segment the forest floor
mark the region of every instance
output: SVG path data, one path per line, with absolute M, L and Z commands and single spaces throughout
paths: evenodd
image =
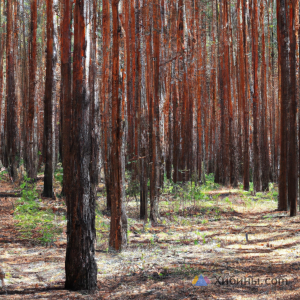
M 160 226 L 154 227 L 139 220 L 139 204 L 134 197 L 129 197 L 126 202 L 129 226 L 128 230 L 129 240 L 128 248 L 119 254 L 108 252 L 109 217 L 105 215 L 105 195 L 100 193 L 98 199 L 96 223 L 97 233 L 96 257 L 98 268 L 98 289 L 94 295 L 88 295 L 83 292 L 72 292 L 64 290 L 64 266 L 66 242 L 66 233 L 65 207 L 63 199 L 33 199 L 41 193 L 43 181 L 40 179 L 35 187 L 22 185 L 22 199 L 6 197 L 0 198 L 0 266 L 6 274 L 4 287 L 0 288 L 0 299 L 190 299 L 300 299 L 300 215 L 290 218 L 286 212 L 277 212 L 277 189 L 272 185 L 269 193 L 254 194 L 237 189 L 224 189 L 209 182 L 200 188 L 192 185 L 178 186 L 166 184 L 162 192 L 160 204 Z M 7 175 L 1 173 L 0 193 L 7 192 L 20 192 L 20 188 L 11 184 Z M 195 286 L 195 276 L 209 278 L 208 286 Z M 55 190 L 58 195 L 60 187 L 59 180 L 61 174 L 56 174 Z

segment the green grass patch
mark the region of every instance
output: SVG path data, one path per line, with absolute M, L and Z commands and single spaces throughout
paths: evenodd
M 62 186 L 63 182 L 63 169 L 61 163 L 59 163 L 55 171 L 54 175 L 55 181 L 58 181 Z
M 22 195 L 20 199 L 16 201 L 16 208 L 14 214 L 14 219 L 18 221 L 16 227 L 20 234 L 22 239 L 29 239 L 34 240 L 35 243 L 44 245 L 48 243 L 53 243 L 56 239 L 63 231 L 63 225 L 58 223 L 66 218 L 63 216 L 56 216 L 51 209 L 43 210 L 41 206 L 41 200 L 38 199 L 38 195 L 35 184 L 33 184 L 29 178 L 25 177 L 24 182 L 21 186 L 22 191 Z

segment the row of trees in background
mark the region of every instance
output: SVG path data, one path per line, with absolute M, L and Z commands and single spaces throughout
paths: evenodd
M 68 212 L 66 270 L 66 287 L 72 289 L 94 289 L 96 285 L 97 269 L 94 256 L 95 226 L 95 196 L 102 169 L 107 193 L 107 208 L 111 214 L 110 248 L 119 251 L 127 244 L 127 221 L 124 203 L 125 169 L 130 171 L 132 179 L 140 183 L 140 218 L 146 220 L 149 216 L 153 225 L 158 224 L 160 191 L 165 177 L 176 183 L 192 180 L 197 184 L 203 182 L 206 173 L 214 173 L 216 183 L 236 187 L 240 181 L 248 191 L 252 180 L 255 192 L 268 190 L 270 182 L 279 182 L 278 210 L 286 210 L 290 207 L 291 215 L 296 215 L 297 207 L 299 140 L 300 136 L 298 106 L 300 29 L 299 24 L 299 3 L 295 0 L 179 0 L 175 1 L 161 0 L 0 0 L 0 54 L 1 160 L 14 181 L 19 179 L 19 167 L 23 162 L 29 177 L 35 179 L 42 166 L 44 171 L 44 196 L 53 197 L 53 175 L 57 162 L 61 160 L 64 168 L 63 187 Z M 148 211 L 148 196 L 150 200 L 150 215 Z

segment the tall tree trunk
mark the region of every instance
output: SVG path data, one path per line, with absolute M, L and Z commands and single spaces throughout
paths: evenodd
M 230 182 L 233 187 L 238 187 L 238 179 L 237 156 L 236 150 L 237 140 L 235 132 L 237 128 L 235 125 L 235 118 L 236 96 L 236 79 L 235 77 L 236 73 L 236 69 L 234 64 L 233 55 L 233 40 L 231 14 L 231 1 L 229 0 L 227 4 L 228 23 L 227 36 L 228 48 L 229 56 L 228 60 L 230 61 L 229 66 L 229 80 L 228 78 L 229 87 L 228 91 L 229 93 L 228 98 L 229 96 L 229 123 L 230 155 Z M 232 81 L 230 75 L 232 73 Z M 231 86 L 233 87 L 231 94 Z
M 202 160 L 202 110 L 201 103 L 202 105 L 201 91 L 202 93 L 201 80 L 202 58 L 202 42 L 201 37 L 202 33 L 201 31 L 200 20 L 201 10 L 200 5 L 201 5 L 199 1 L 197 1 L 196 6 L 196 17 L 197 39 L 197 53 L 198 51 L 197 60 L 197 98 L 196 96 L 197 102 L 197 176 L 199 181 L 201 180 Z
M 223 58 L 220 64 L 219 81 L 220 106 L 221 108 L 221 133 L 220 141 L 221 145 L 220 149 L 222 162 L 220 170 L 220 175 L 221 183 L 225 185 L 229 185 L 229 177 L 230 171 L 229 166 L 230 162 L 229 151 L 229 146 L 228 113 L 228 94 L 227 92 L 228 88 L 226 80 L 226 75 L 228 66 L 225 61 L 227 54 L 225 47 L 226 37 L 226 18 L 225 1 L 222 1 L 220 8 L 220 15 L 219 19 L 220 25 L 220 33 L 219 31 L 220 39 L 219 45 L 220 49 L 220 56 Z
M 260 8 L 261 18 L 262 42 L 262 48 L 261 53 L 262 51 L 261 75 L 261 99 L 262 103 L 261 120 L 261 153 L 262 187 L 262 191 L 269 191 L 269 155 L 268 132 L 268 120 L 267 116 L 268 104 L 267 92 L 268 86 L 267 88 L 266 74 L 267 70 L 265 52 L 265 44 L 264 21 L 264 0 L 261 0 Z
M 119 22 L 118 4 L 120 0 L 113 0 L 112 3 L 113 25 L 113 42 L 112 61 L 113 65 L 112 70 L 112 134 L 111 161 L 110 161 L 112 189 L 111 191 L 112 195 L 111 220 L 109 245 L 112 250 L 120 251 L 127 246 L 127 226 L 126 215 L 123 200 L 123 193 L 122 191 L 124 171 L 122 167 L 122 137 L 123 133 L 122 116 L 122 103 L 121 98 L 119 95 L 119 36 L 121 29 Z
M 2 133 L 3 135 L 2 128 L 2 109 L 3 91 L 3 60 L 5 45 L 4 36 L 5 38 L 5 33 L 3 32 L 1 36 L 0 47 L 0 105 L 0 126 L 1 124 L 0 136 L 1 144 L 2 142 Z M 0 158 L 2 158 L 2 146 L 0 146 Z M 0 8 L 1 6 L 1 0 L 0 2 Z M 2 25 L 0 21 L 0 27 Z M 1 12 L 0 10 L 0 14 L 1 16 Z M 1 7 L 0 9 L 1 11 Z
M 145 143 L 143 135 L 142 116 L 141 90 L 141 54 L 140 56 L 141 49 L 141 45 L 140 16 L 140 9 L 139 2 L 140 1 L 136 0 L 135 5 L 136 18 L 135 31 L 135 38 L 136 50 L 135 48 L 136 56 L 136 79 L 135 81 L 136 85 L 135 94 L 136 112 L 137 118 L 136 116 L 135 133 L 136 137 L 135 142 L 135 155 L 137 159 L 137 167 L 140 184 L 140 218 L 146 221 L 148 217 L 147 212 L 147 182 L 145 182 L 146 176 L 146 172 L 145 155 L 146 157 L 145 148 Z
M 176 183 L 179 179 L 179 154 L 180 150 L 179 143 L 180 138 L 179 135 L 179 131 L 178 108 L 178 94 L 177 90 L 178 82 L 177 84 L 178 78 L 176 78 L 178 72 L 179 64 L 174 60 L 172 63 L 173 72 L 172 73 L 172 77 L 171 92 L 173 96 L 172 98 L 173 130 L 173 166 L 174 170 L 173 175 L 173 182 Z M 176 16 L 177 12 L 176 7 L 176 3 L 172 3 L 172 9 L 174 18 L 174 22 L 172 24 L 172 36 L 176 36 L 178 41 L 178 30 L 177 29 L 178 25 L 176 21 Z M 178 62 L 179 60 L 180 53 L 178 50 L 178 42 L 177 43 L 177 54 L 176 56 Z M 175 69 L 175 63 L 177 67 Z
M 248 191 L 250 187 L 250 183 L 249 160 L 250 162 L 249 153 L 249 118 L 248 99 L 247 94 L 248 96 L 248 92 L 247 69 L 247 57 L 245 54 L 247 51 L 247 38 L 246 21 L 245 0 L 240 0 L 242 7 L 242 26 L 240 34 L 241 34 L 240 39 L 240 58 L 241 74 L 240 72 L 241 80 L 241 86 L 243 101 L 243 121 L 244 145 L 243 168 L 243 186 L 244 190 Z
M 280 95 L 281 103 L 280 143 L 280 164 L 279 185 L 279 189 L 278 210 L 283 211 L 287 211 L 287 115 L 288 111 L 287 110 L 289 99 L 289 55 L 288 27 L 286 16 L 286 0 L 277 0 L 277 23 L 278 45 L 278 59 L 280 70 L 280 87 L 281 91 Z
M 70 134 L 72 126 L 71 122 L 72 112 L 71 107 L 72 103 L 71 86 L 71 20 L 72 16 L 71 9 L 71 0 L 64 0 L 64 6 L 62 22 L 61 55 L 61 83 L 62 123 L 62 161 L 64 170 L 63 175 L 63 190 L 64 194 L 67 194 L 67 190 L 70 186 L 70 178 L 68 177 L 70 174 L 70 162 L 71 138 Z
M 104 172 L 106 189 L 107 197 L 107 211 L 111 212 L 111 183 L 110 178 L 111 178 L 109 166 L 110 152 L 110 138 L 111 132 L 109 124 L 109 120 L 110 102 L 110 86 L 111 80 L 110 65 L 109 61 L 110 57 L 110 8 L 108 0 L 103 0 L 102 22 L 103 26 L 103 53 L 102 76 L 102 103 L 101 107 L 102 117 L 102 135 L 104 139 L 103 144 L 103 150 L 102 150 L 104 161 Z
M 135 116 L 136 108 L 135 98 L 136 92 L 136 55 L 137 55 L 135 47 L 136 32 L 136 17 L 135 4 L 135 0 L 130 0 L 130 12 L 131 16 L 130 20 L 131 24 L 130 29 L 130 38 L 131 40 L 129 45 L 130 49 L 131 59 L 131 70 L 129 75 L 132 76 L 129 78 L 130 86 L 130 91 L 131 93 L 128 99 L 130 103 L 129 120 L 129 130 L 128 134 L 129 140 L 129 159 L 136 161 L 135 152 L 135 147 L 136 133 L 135 129 L 136 119 L 136 114 Z M 129 169 L 133 171 L 132 175 L 132 179 L 135 179 L 136 163 L 132 163 Z
M 253 106 L 253 156 L 254 161 L 253 180 L 254 191 L 256 192 L 261 190 L 260 169 L 260 154 L 259 143 L 258 120 L 258 111 L 259 107 L 258 88 L 258 30 L 257 26 L 258 26 L 257 22 L 258 18 L 258 9 L 257 0 L 253 0 L 253 5 L 251 9 L 252 25 L 252 57 L 254 80 Z
M 232 95 L 231 90 L 231 76 L 230 53 L 230 35 L 229 30 L 231 29 L 226 27 L 224 37 L 224 46 L 225 52 L 224 54 L 225 58 L 225 85 L 224 92 L 226 93 L 225 97 L 227 104 L 228 115 L 229 123 L 229 158 L 230 162 L 229 166 L 230 184 L 236 187 L 237 185 L 235 170 L 235 144 L 234 137 L 233 108 L 231 96 Z M 230 19 L 229 14 L 229 6 L 227 0 L 225 0 L 224 5 L 224 24 L 227 25 Z M 231 27 L 229 23 L 229 27 Z
M 56 92 L 56 78 L 55 74 L 56 62 L 56 49 L 55 32 L 54 23 L 53 4 L 53 0 L 47 0 L 47 46 L 46 69 L 45 98 L 44 99 L 44 157 L 45 163 L 44 182 L 44 186 L 43 197 L 54 197 L 53 188 L 53 101 L 55 100 Z
M 299 153 L 298 154 L 298 164 L 299 187 L 298 191 L 299 193 L 299 212 L 300 210 L 300 108 L 298 108 L 298 127 L 299 125 L 298 134 L 298 142 L 299 140 L 298 149 Z M 298 46 L 299 52 L 300 50 L 300 25 L 298 28 Z M 298 6 L 299 8 L 299 12 L 298 19 L 300 22 L 300 4 Z M 298 72 L 300 72 L 300 62 L 298 66 L 299 68 Z M 300 52 L 299 53 L 299 62 L 300 60 Z M 299 83 L 300 81 L 300 75 L 299 77 Z
M 15 78 L 15 68 L 14 45 L 14 32 L 16 24 L 14 24 L 14 12 L 17 8 L 15 6 L 13 1 L 7 1 L 7 36 L 6 43 L 7 41 L 6 56 L 7 54 L 6 66 L 7 73 L 6 79 L 7 85 L 6 89 L 7 95 L 6 99 L 7 111 L 5 109 L 7 126 L 3 128 L 6 137 L 4 165 L 9 168 L 9 173 L 11 177 L 14 181 L 18 179 L 18 145 L 18 136 L 17 113 L 17 104 Z
M 96 89 L 97 81 L 97 52 L 96 54 L 97 48 L 97 1 L 93 0 L 90 4 L 90 28 L 89 32 L 91 43 L 89 67 L 89 85 L 91 101 L 90 119 L 91 123 L 91 127 L 92 141 L 91 140 L 92 148 L 92 158 L 90 163 L 91 177 L 91 184 L 95 194 L 96 192 L 96 188 L 99 182 L 99 157 L 100 151 L 99 146 L 100 142 L 99 139 L 100 135 L 99 128 L 99 100 L 97 97 Z
M 151 146 L 152 150 L 151 165 L 150 188 L 150 219 L 154 225 L 157 223 L 158 215 L 159 189 L 160 170 L 159 151 L 160 153 L 159 124 L 160 121 L 159 110 L 160 99 L 159 94 L 159 78 L 160 48 L 159 32 L 160 30 L 160 17 L 159 0 L 154 0 L 153 5 L 153 62 L 153 101 L 151 110 L 153 115 L 152 127 Z
M 31 0 L 31 34 L 30 38 L 29 69 L 29 98 L 27 118 L 27 134 L 26 145 L 27 167 L 28 177 L 35 180 L 37 173 L 37 167 L 36 165 L 37 161 L 36 154 L 34 151 L 34 128 L 33 124 L 34 118 L 35 92 L 36 94 L 36 81 L 37 59 L 37 0 Z
M 95 224 L 95 197 L 90 180 L 91 172 L 90 168 L 91 152 L 91 145 L 90 122 L 89 118 L 90 102 L 87 91 L 88 86 L 85 77 L 86 41 L 85 8 L 85 0 L 76 0 L 74 12 L 74 48 L 73 71 L 73 84 L 72 121 L 71 153 L 70 160 L 65 161 L 70 164 L 69 168 L 71 177 L 71 188 L 66 190 L 67 216 L 67 247 L 65 267 L 66 269 L 66 281 L 65 285 L 66 289 L 75 290 L 95 290 L 97 281 L 97 267 L 95 259 L 95 239 L 96 235 Z
M 296 116 L 297 112 L 296 87 L 296 34 L 295 30 L 296 24 L 296 12 L 297 0 L 291 0 L 291 2 L 286 4 L 286 9 L 289 14 L 289 28 L 290 50 L 289 56 L 290 62 L 290 88 L 289 121 L 289 154 L 288 179 L 288 201 L 290 205 L 290 216 L 297 216 L 297 143 L 296 132 L 297 120 Z
M 131 47 L 132 42 L 131 37 L 132 28 L 129 26 L 134 26 L 131 21 L 135 21 L 130 18 L 130 9 L 131 5 L 130 0 L 124 0 L 125 19 L 125 23 L 126 43 L 126 81 L 127 89 L 126 87 L 127 109 L 128 130 L 127 139 L 127 159 L 130 160 L 132 156 L 133 150 L 133 124 L 132 97 L 132 74 L 131 53 L 132 45 Z M 131 168 L 131 164 L 128 164 L 127 167 L 129 169 Z

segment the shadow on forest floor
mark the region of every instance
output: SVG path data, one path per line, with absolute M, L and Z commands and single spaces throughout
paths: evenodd
M 162 195 L 160 206 L 160 227 L 151 227 L 150 223 L 144 224 L 138 219 L 139 208 L 134 198 L 130 198 L 127 205 L 129 228 L 129 244 L 127 249 L 119 254 L 107 253 L 109 226 L 109 217 L 98 213 L 96 222 L 97 236 L 98 290 L 92 295 L 87 295 L 83 292 L 72 292 L 64 290 L 64 266 L 66 239 L 64 222 L 57 213 L 54 222 L 62 222 L 63 233 L 55 237 L 55 241 L 46 247 L 33 237 L 25 238 L 16 225 L 18 221 L 14 218 L 15 198 L 0 198 L 0 225 L 1 229 L 0 240 L 1 245 L 0 254 L 1 267 L 6 272 L 5 285 L 0 292 L 0 299 L 165 299 L 300 299 L 300 216 L 289 218 L 286 212 L 275 212 L 277 204 L 272 196 L 274 192 L 258 194 L 254 196 L 240 190 L 219 190 L 203 191 L 198 200 L 180 191 L 175 195 L 167 192 Z M 209 279 L 210 283 L 204 287 L 197 287 L 192 284 L 194 278 L 201 275 Z M 43 203 L 51 207 L 62 206 L 62 200 L 43 199 Z M 0 192 L 13 190 L 12 184 L 3 181 Z M 105 198 L 100 196 L 98 208 L 99 213 L 105 208 Z

